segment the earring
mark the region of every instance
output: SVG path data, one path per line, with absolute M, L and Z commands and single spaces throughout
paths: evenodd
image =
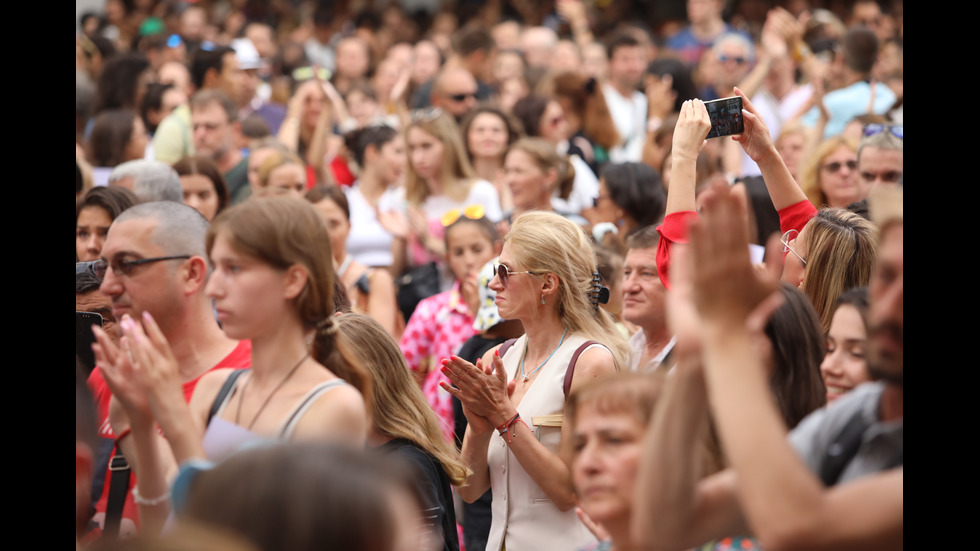
M 541 296 L 541 305 L 545 305 L 545 298 L 543 294 Z

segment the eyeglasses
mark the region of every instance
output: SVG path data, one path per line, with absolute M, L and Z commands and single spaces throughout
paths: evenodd
M 465 93 L 453 94 L 446 96 L 450 99 L 455 102 L 462 102 L 469 98 L 474 98 L 478 97 L 476 92 L 472 92 L 470 93 Z
M 482 219 L 485 215 L 485 209 L 483 205 L 477 204 L 472 204 L 461 209 L 457 208 L 449 211 L 443 216 L 441 220 L 444 227 L 448 227 L 455 223 L 461 216 L 471 220 L 477 220 Z
M 430 107 L 430 108 L 414 110 L 411 117 L 412 122 L 425 122 L 427 123 L 432 122 L 438 118 L 443 114 L 443 110 L 438 107 Z
M 520 274 L 539 275 L 538 273 L 530 271 L 511 271 L 509 268 L 502 264 L 498 264 L 496 270 L 496 274 L 499 279 L 501 284 L 505 287 L 508 285 L 510 275 Z
M 131 276 L 137 266 L 163 261 L 176 260 L 183 260 L 191 258 L 191 255 L 176 255 L 172 256 L 157 257 L 135 260 L 125 260 L 115 259 L 111 262 L 101 259 L 92 262 L 96 276 L 103 280 L 110 266 L 117 276 Z
M 802 263 L 805 268 L 806 264 L 806 259 L 792 248 L 789 243 L 798 237 L 798 230 L 793 229 L 787 231 L 781 236 L 780 241 L 782 243 L 783 247 L 782 253 L 792 252 Z
M 881 133 L 887 131 L 896 138 L 904 140 L 903 129 L 903 125 L 893 125 L 873 123 L 864 126 L 863 131 L 863 136 L 868 137 L 876 135 Z
M 843 163 L 838 161 L 831 162 L 824 165 L 823 166 L 824 169 L 831 173 L 837 173 L 844 165 L 851 171 L 856 170 L 858 165 L 856 160 L 849 160 Z
M 728 61 L 733 61 L 739 65 L 746 63 L 747 59 L 745 57 L 737 56 L 730 56 L 722 54 L 718 58 L 719 62 L 724 63 Z

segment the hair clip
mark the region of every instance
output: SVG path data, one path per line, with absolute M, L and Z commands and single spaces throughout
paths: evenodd
M 598 304 L 607 304 L 610 297 L 610 293 L 609 289 L 601 284 L 601 277 L 597 269 L 592 274 L 592 287 L 589 295 L 594 311 L 598 311 Z

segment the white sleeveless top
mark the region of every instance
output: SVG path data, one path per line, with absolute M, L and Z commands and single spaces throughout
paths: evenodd
M 488 462 L 492 495 L 492 521 L 486 551 L 499 551 L 504 543 L 507 551 L 574 550 L 597 540 L 577 517 L 574 508 L 562 513 L 527 473 L 509 449 L 505 439 L 494 431 L 488 449 Z M 589 339 L 579 335 L 570 335 L 542 369 L 517 407 L 522 420 L 530 426 L 540 440 L 554 455 L 558 456 L 561 438 L 561 426 L 542 426 L 534 424 L 534 418 L 563 412 L 565 403 L 564 382 L 567 367 L 576 349 Z M 526 336 L 521 336 L 502 358 L 509 381 L 518 373 Z

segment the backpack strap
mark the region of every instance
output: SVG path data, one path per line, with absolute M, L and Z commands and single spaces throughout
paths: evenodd
M 579 357 L 585 350 L 594 345 L 604 346 L 594 340 L 588 340 L 578 347 L 573 354 L 569 362 L 566 372 L 563 387 L 564 395 L 566 399 L 569 393 L 573 377 L 575 366 Z
M 111 474 L 109 481 L 109 487 L 104 524 L 102 532 L 104 537 L 115 538 L 119 534 L 124 506 L 129 488 L 131 472 L 131 468 L 117 445 L 114 456 L 109 460 L 109 470 Z
M 219 413 L 225 402 L 234 388 L 239 377 L 249 370 L 245 369 L 237 369 L 231 372 L 228 377 L 220 389 L 209 411 L 205 426 L 209 425 L 212 418 Z

